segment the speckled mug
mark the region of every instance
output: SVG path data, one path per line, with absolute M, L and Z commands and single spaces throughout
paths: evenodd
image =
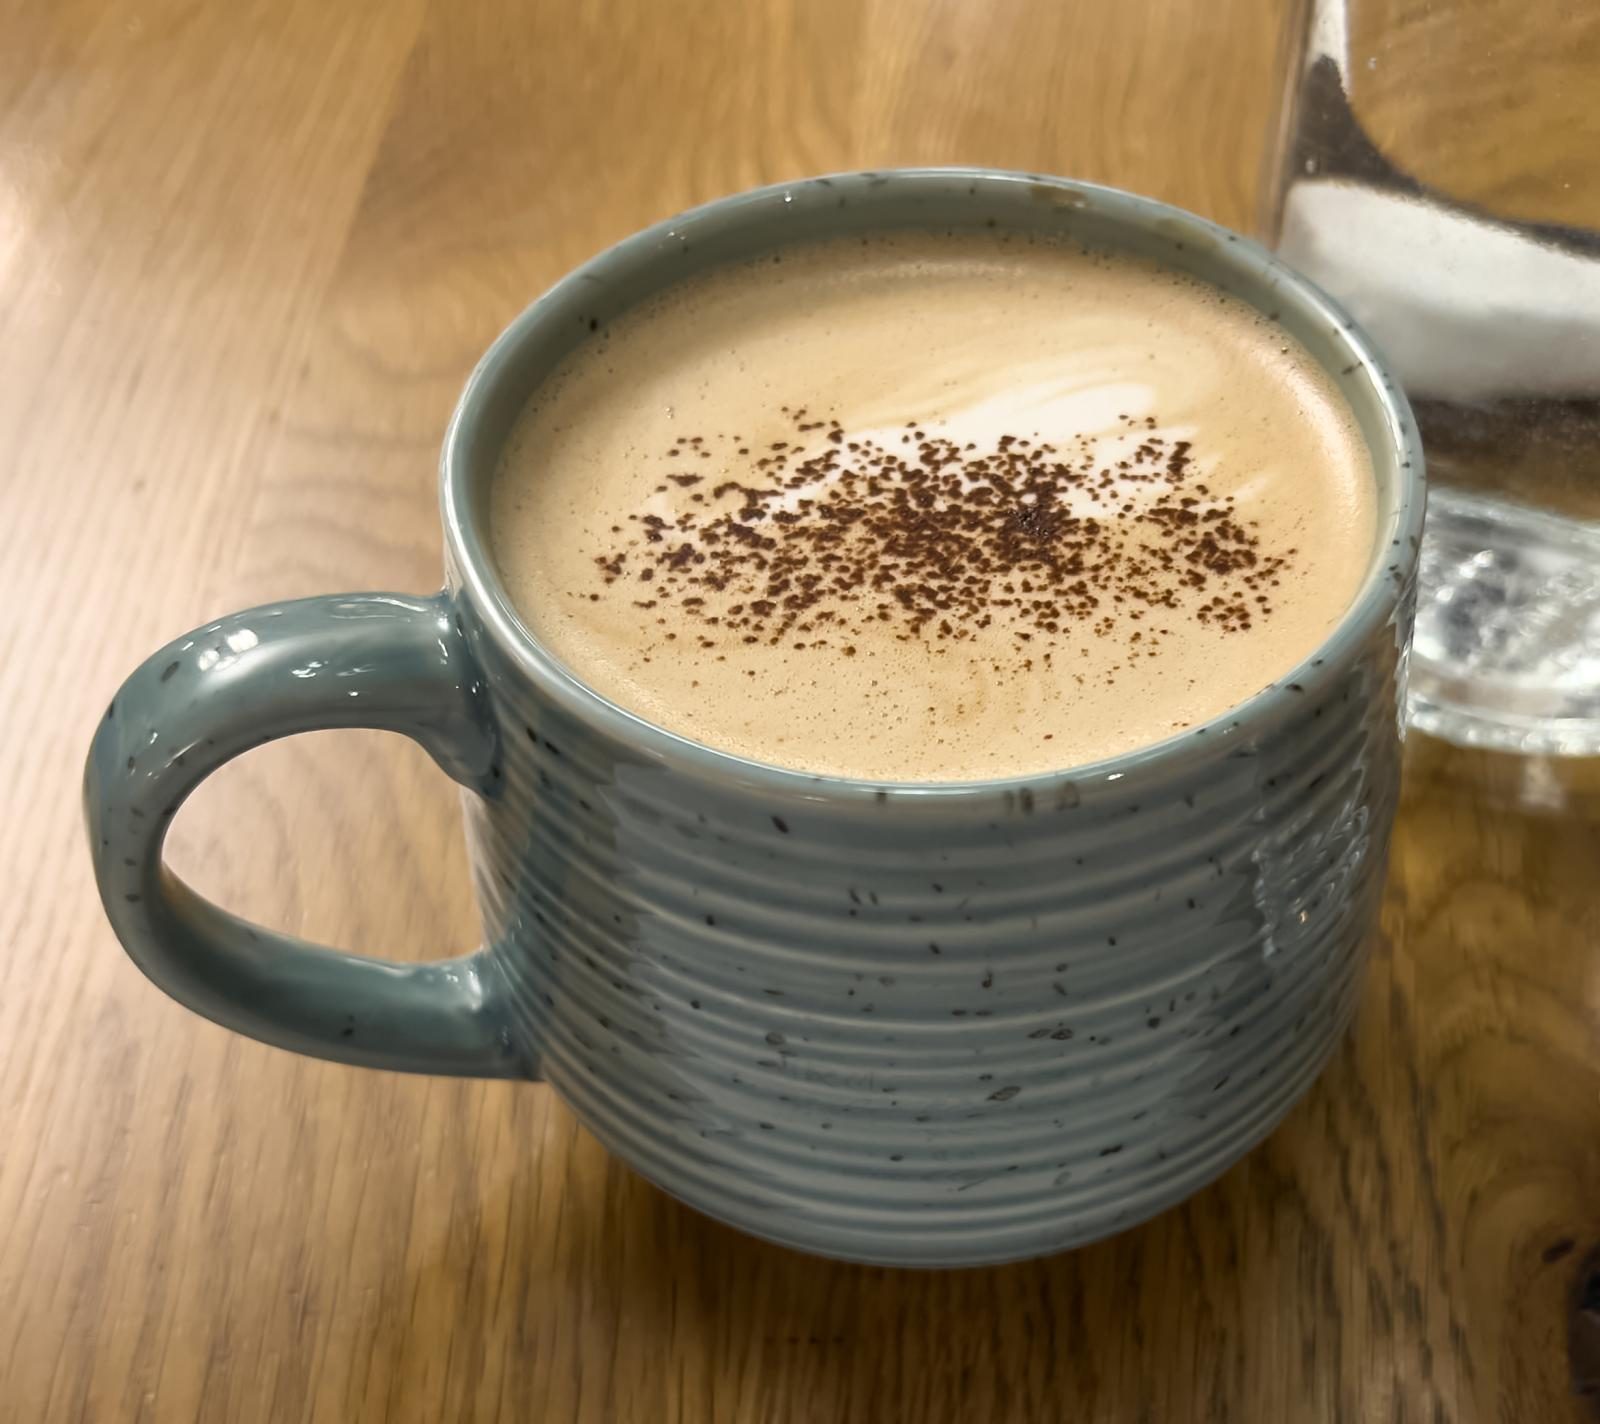
M 1348 1024 L 1376 911 L 1397 788 L 1399 683 L 1410 628 L 1424 487 L 1416 436 L 1404 399 L 1345 314 L 1260 248 L 1193 215 L 1114 190 L 1030 175 L 938 169 L 845 175 L 768 188 L 710 204 L 623 241 L 559 283 L 510 325 L 473 373 L 448 431 L 441 466 L 447 588 L 433 599 L 369 593 L 263 607 L 209 624 L 155 653 L 116 694 L 92 743 L 84 794 L 99 891 L 126 952 L 170 996 L 238 1032 L 303 1053 L 387 1069 L 547 1080 L 607 1148 L 681 1200 L 748 1231 L 814 1252 L 880 1263 L 950 1266 L 1033 1256 L 1087 1241 L 1160 1211 L 1220 1173 L 1263 1137 L 1311 1082 Z M 874 784 L 757 765 L 669 734 L 606 702 L 545 652 L 518 618 L 492 563 L 484 530 L 487 486 L 508 427 L 539 379 L 586 333 L 675 278 L 800 239 L 891 228 L 995 228 L 1069 234 L 1089 245 L 1144 254 L 1224 287 L 1284 324 L 1331 373 L 1358 415 L 1377 470 L 1379 542 L 1356 602 L 1315 656 L 1222 717 L 1139 751 L 1051 775 L 956 785 Z M 168 821 L 201 778 L 244 749 L 292 732 L 350 725 L 409 733 L 462 785 L 487 947 L 466 957 L 415 967 L 351 957 L 249 925 L 198 897 L 162 866 Z

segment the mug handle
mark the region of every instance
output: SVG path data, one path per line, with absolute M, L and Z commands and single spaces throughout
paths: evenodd
M 491 1077 L 528 1077 L 513 1042 L 503 979 L 485 950 L 443 962 L 407 965 L 345 954 L 252 925 L 199 896 L 167 869 L 160 855 L 170 822 L 187 795 L 213 770 L 245 750 L 293 732 L 359 726 L 401 732 L 415 739 L 456 781 L 492 796 L 497 774 L 493 728 L 482 710 L 480 680 L 447 599 L 372 593 L 313 598 L 240 612 L 178 639 L 146 661 L 125 682 L 97 728 L 85 771 L 84 802 L 99 893 L 116 934 L 137 966 L 172 998 L 218 1023 L 271 1045 L 349 1064 L 413 1072 Z

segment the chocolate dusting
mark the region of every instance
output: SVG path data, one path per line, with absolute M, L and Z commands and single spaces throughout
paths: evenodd
M 647 610 L 666 603 L 703 626 L 699 647 L 761 643 L 856 653 L 853 637 L 870 624 L 889 624 L 898 638 L 959 643 L 998 622 L 1030 666 L 1076 633 L 1104 637 L 1116 632 L 1118 616 L 1145 626 L 1122 632 L 1130 657 L 1152 656 L 1179 617 L 1230 632 L 1243 632 L 1272 612 L 1271 593 L 1296 551 L 1264 554 L 1251 524 L 1198 479 L 1191 442 L 1162 437 L 1153 418 L 1122 417 L 1111 457 L 1102 438 L 1081 435 L 1060 447 L 1033 437 L 1005 434 L 986 447 L 958 443 L 910 422 L 889 445 L 849 435 L 836 421 L 783 407 L 797 437 L 754 452 L 739 439 L 697 435 L 677 438 L 666 458 L 683 466 L 665 476 L 688 497 L 670 520 L 654 512 L 629 515 L 632 526 L 612 550 L 594 559 L 600 576 Z M 702 479 L 707 458 L 739 475 Z

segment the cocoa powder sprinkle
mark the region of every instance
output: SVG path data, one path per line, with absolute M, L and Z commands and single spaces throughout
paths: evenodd
M 846 434 L 834 419 L 785 410 L 796 439 L 772 441 L 752 463 L 748 446 L 716 435 L 679 436 L 668 456 L 716 458 L 723 474 L 709 490 L 695 493 L 696 513 L 639 515 L 611 552 L 594 560 L 607 586 L 632 565 L 653 596 L 641 609 L 663 602 L 742 644 L 786 641 L 800 651 L 830 647 L 827 639 L 793 638 L 823 625 L 847 635 L 873 622 L 898 623 L 900 637 L 959 643 L 1002 616 L 1019 646 L 1112 634 L 1112 609 L 1138 622 L 1148 611 L 1170 616 L 1130 637 L 1150 657 L 1175 618 L 1185 617 L 1227 632 L 1244 632 L 1272 613 L 1270 596 L 1296 552 L 1266 553 L 1229 496 L 1215 497 L 1197 479 L 1193 442 L 1162 438 L 1154 417 L 1121 418 L 1121 434 L 1140 443 L 1111 466 L 1086 436 L 1062 450 L 1031 433 L 1002 434 L 989 447 L 957 443 L 908 422 L 893 447 Z M 682 490 L 702 483 L 701 475 L 668 475 Z

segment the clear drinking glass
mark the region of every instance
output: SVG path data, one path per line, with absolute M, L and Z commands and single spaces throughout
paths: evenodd
M 1266 192 L 1261 230 L 1288 261 L 1341 300 L 1381 347 L 1415 405 L 1432 479 L 1409 687 L 1413 723 L 1457 742 L 1539 753 L 1600 754 L 1600 0 L 1308 0 Z

